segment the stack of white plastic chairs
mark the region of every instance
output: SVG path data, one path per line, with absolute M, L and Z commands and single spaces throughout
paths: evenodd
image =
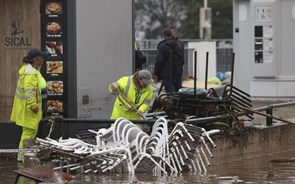
M 36 140 L 43 146 L 51 147 L 56 152 L 60 151 L 63 156 L 60 157 L 63 163 L 53 169 L 58 170 L 62 170 L 66 169 L 69 172 L 79 170 L 83 173 L 99 173 L 112 172 L 110 173 L 125 172 L 131 173 L 138 172 L 152 172 L 158 174 L 172 172 L 176 173 L 191 170 L 189 171 L 206 172 L 206 167 L 210 165 L 207 155 L 213 156 L 207 144 L 208 142 L 215 146 L 214 143 L 203 128 L 179 122 L 174 127 L 172 131 L 168 132 L 168 121 L 162 117 L 155 122 L 152 128 L 150 135 L 144 132 L 136 125 L 124 118 L 118 118 L 112 126 L 107 129 L 103 128 L 97 131 L 89 130 L 91 132 L 96 134 L 96 145 L 88 143 L 76 138 L 54 140 L 49 138 Z M 65 155 L 69 155 L 66 159 Z
M 148 139 L 143 152 L 142 152 L 138 155 L 139 159 L 140 160 L 135 163 L 136 172 L 142 172 L 167 173 L 167 169 L 165 168 L 169 168 L 169 171 L 174 169 L 170 164 L 167 158 L 168 153 L 169 155 L 168 132 L 168 124 L 166 119 L 164 118 L 159 118 L 154 124 L 150 135 Z
M 169 146 L 170 152 L 169 156 L 171 163 L 177 172 L 181 172 L 189 170 L 196 172 L 203 173 L 207 172 L 207 166 L 211 166 L 209 161 L 208 156 L 213 157 L 213 156 L 207 144 L 208 141 L 214 147 L 217 147 L 212 140 L 206 132 L 205 129 L 195 126 L 189 124 L 185 124 L 179 121 L 171 132 L 169 136 Z M 217 130 L 213 132 L 218 132 Z M 204 140 L 206 139 L 209 141 Z

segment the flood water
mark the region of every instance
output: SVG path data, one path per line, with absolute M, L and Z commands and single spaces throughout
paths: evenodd
M 254 158 L 250 158 L 228 162 L 221 162 L 216 165 L 209 166 L 207 173 L 190 173 L 174 174 L 158 176 L 148 173 L 135 174 L 134 176 L 127 174 L 109 174 L 77 175 L 75 181 L 65 182 L 70 184 L 83 183 L 91 184 L 98 183 L 128 183 L 151 184 L 164 184 L 168 183 L 173 184 L 200 183 L 204 184 L 209 183 L 228 184 L 232 183 L 263 184 L 284 184 L 295 183 L 295 162 L 287 162 L 273 163 L 269 160 L 286 158 L 289 159 L 295 157 L 295 149 L 288 151 L 266 155 Z M 15 182 L 16 174 L 12 171 L 18 168 L 23 167 L 21 163 L 18 165 L 16 161 L 9 159 L 11 160 L 0 160 L 0 184 L 9 184 Z M 20 177 L 18 184 L 34 184 L 35 182 L 26 178 Z

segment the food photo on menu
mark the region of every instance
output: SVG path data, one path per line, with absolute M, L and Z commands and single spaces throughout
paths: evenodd
M 57 113 L 58 112 L 63 112 L 63 102 L 60 100 L 47 100 L 47 112 Z
M 46 49 L 47 53 L 54 54 L 63 54 L 63 42 L 61 41 L 47 41 L 46 44 Z
M 62 27 L 60 23 L 58 22 L 48 22 L 46 28 L 46 33 L 50 35 L 55 34 L 53 35 L 58 35 L 62 34 Z
M 52 95 L 61 94 L 63 93 L 63 81 L 48 81 L 47 84 L 47 89 L 48 95 Z
M 51 74 L 59 74 L 63 73 L 63 61 L 46 61 L 46 73 Z
M 46 4 L 46 13 L 47 15 L 54 14 L 62 14 L 62 6 L 60 2 L 50 2 Z

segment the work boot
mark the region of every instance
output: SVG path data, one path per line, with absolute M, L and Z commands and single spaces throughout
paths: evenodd
M 19 162 L 24 162 L 24 155 L 22 153 L 18 153 L 17 160 Z

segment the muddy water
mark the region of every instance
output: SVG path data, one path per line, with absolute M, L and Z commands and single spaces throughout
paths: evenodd
M 218 165 L 210 166 L 207 173 L 198 174 L 196 173 L 186 173 L 163 176 L 159 176 L 151 174 L 135 174 L 134 176 L 126 174 L 98 175 L 78 175 L 76 181 L 66 182 L 71 184 L 82 183 L 92 184 L 97 183 L 128 183 L 151 184 L 157 184 L 172 183 L 170 184 L 201 183 L 203 184 L 210 183 L 228 184 L 233 183 L 245 183 L 250 184 L 254 183 L 269 184 L 284 184 L 295 183 L 295 162 L 289 162 L 273 163 L 269 160 L 285 158 L 291 158 L 295 157 L 295 149 L 284 152 L 261 156 L 254 158 L 250 158 L 228 162 L 220 162 Z M 18 164 L 13 160 L 0 160 L 0 184 L 9 184 L 15 182 L 16 174 L 12 171 L 23 166 Z M 20 177 L 18 184 L 35 184 L 31 180 Z

